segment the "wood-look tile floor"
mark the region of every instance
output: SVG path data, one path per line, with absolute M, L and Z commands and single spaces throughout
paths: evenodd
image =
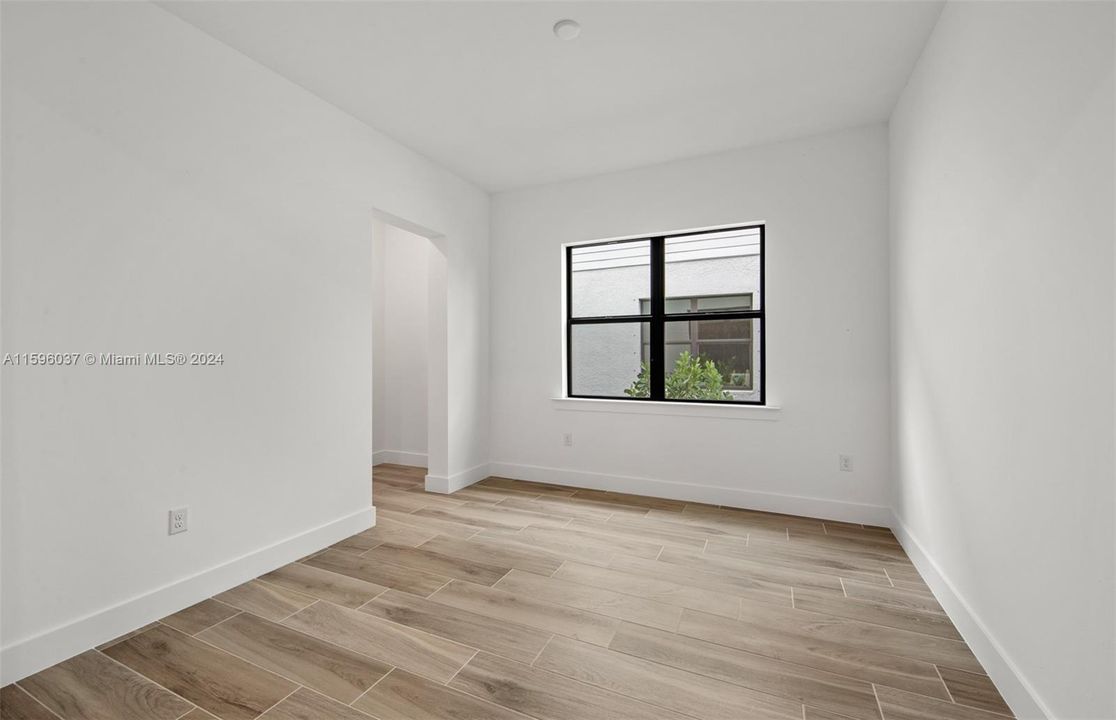
M 494 478 L 448 496 L 423 492 L 423 469 L 381 464 L 373 473 L 378 526 L 2 689 L 3 720 L 255 720 L 525 720 L 683 720 L 1001 720 L 1011 712 L 888 529 Z

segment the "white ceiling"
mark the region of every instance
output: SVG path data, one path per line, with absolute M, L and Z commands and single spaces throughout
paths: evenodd
M 887 119 L 938 16 L 941 2 L 873 2 L 167 2 L 161 6 L 370 125 L 491 191 L 629 168 Z M 553 23 L 568 16 L 582 23 L 581 37 L 565 43 L 552 36 Z

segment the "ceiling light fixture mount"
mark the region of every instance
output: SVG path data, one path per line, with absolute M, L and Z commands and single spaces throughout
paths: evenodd
M 562 40 L 567 41 L 573 40 L 579 36 L 581 31 L 580 24 L 574 20 L 570 19 L 562 19 L 555 23 L 553 27 L 553 31 L 556 37 Z

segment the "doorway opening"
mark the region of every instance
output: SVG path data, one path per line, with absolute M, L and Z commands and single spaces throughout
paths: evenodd
M 446 262 L 436 235 L 394 218 L 381 217 L 374 222 L 372 244 L 373 432 L 373 466 L 388 464 L 413 468 L 412 473 L 428 474 L 445 465 L 445 439 L 438 436 L 446 411 L 444 384 L 437 379 L 444 376 L 444 336 L 446 284 Z

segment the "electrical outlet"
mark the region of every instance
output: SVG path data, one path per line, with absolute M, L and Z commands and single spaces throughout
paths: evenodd
M 573 437 L 572 433 L 565 433 L 563 436 L 563 445 L 567 447 L 573 447 Z
M 168 534 L 172 535 L 182 533 L 188 531 L 188 508 L 183 508 L 175 509 L 169 511 L 169 521 Z
M 853 460 L 851 456 L 842 454 L 843 455 L 839 455 L 839 470 L 843 472 L 853 472 Z

